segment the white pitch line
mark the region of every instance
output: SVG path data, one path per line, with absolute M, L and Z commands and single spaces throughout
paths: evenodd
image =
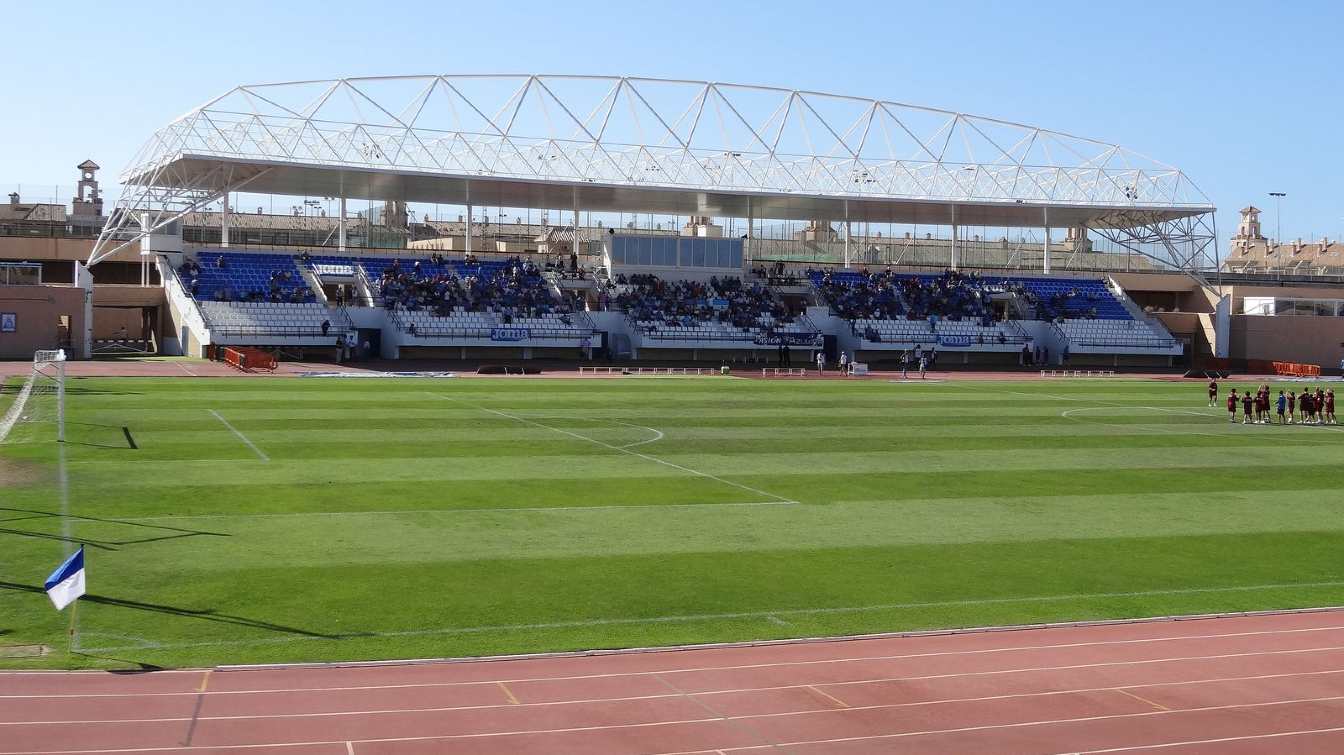
M 792 505 L 785 501 L 760 501 L 754 502 L 635 504 L 533 507 L 475 507 L 440 509 L 299 512 L 281 512 L 186 514 L 176 514 L 135 517 L 112 517 L 90 520 L 107 523 L 173 520 L 327 516 L 333 517 L 356 516 L 376 517 L 392 515 L 399 516 L 422 514 L 443 514 L 507 512 L 578 512 L 591 511 L 700 508 L 717 507 L 751 507 Z
M 567 430 L 537 422 L 533 420 L 475 404 L 453 397 L 440 394 L 428 394 L 438 398 L 464 404 L 473 408 L 537 427 L 546 429 L 601 446 L 618 452 L 627 454 L 686 472 L 693 475 L 709 479 L 789 504 L 797 504 L 797 501 L 681 465 L 623 447 L 611 444 Z
M 244 435 L 215 410 L 212 409 L 208 411 L 222 423 L 247 446 L 264 462 L 270 462 L 269 457 Z
M 1282 583 L 1278 584 L 1101 593 L 1081 593 L 1045 596 L 1033 596 L 883 604 L 866 606 L 784 609 L 744 612 L 694 614 L 633 618 L 596 618 L 583 620 L 505 625 L 494 625 L 385 632 L 369 632 L 349 639 L 366 639 L 390 637 L 448 636 L 471 634 L 580 628 L 594 626 L 649 625 L 723 620 L 780 618 L 790 616 L 810 616 L 945 607 L 1052 602 L 1101 598 L 1119 598 L 1237 592 L 1292 588 L 1344 586 L 1344 580 L 1308 583 Z M 249 640 L 219 640 L 185 643 L 153 643 L 150 647 L 130 646 L 90 648 L 88 652 L 108 652 L 133 649 L 177 649 L 199 647 L 265 645 L 331 639 L 304 635 L 285 637 L 272 637 Z
M 637 425 L 629 423 L 613 420 L 617 424 L 633 428 L 648 430 L 656 434 L 654 438 L 622 445 L 620 449 L 626 449 L 655 442 L 663 439 L 665 436 L 663 432 L 651 427 Z

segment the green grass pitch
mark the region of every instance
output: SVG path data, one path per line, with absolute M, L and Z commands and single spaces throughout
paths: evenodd
M 694 643 L 1344 604 L 1344 433 L 1337 428 L 1230 425 L 1222 408 L 1207 408 L 1203 384 L 1114 380 L 990 382 L 764 381 L 713 377 L 669 379 L 74 379 L 68 385 L 69 442 L 60 449 L 51 422 L 21 423 L 0 451 L 0 646 L 48 645 L 47 656 L 0 659 L 0 667 L 160 666 L 453 656 Z M 78 653 L 68 653 L 69 614 L 54 611 L 39 586 L 64 553 L 67 537 L 87 544 L 88 597 L 78 605 Z

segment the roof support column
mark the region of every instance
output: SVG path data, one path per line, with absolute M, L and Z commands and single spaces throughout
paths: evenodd
M 1050 274 L 1051 270 L 1050 251 L 1050 228 L 1048 216 L 1048 207 L 1042 207 L 1043 215 L 1044 236 L 1043 247 L 1043 264 L 1042 269 L 1044 274 Z
M 345 196 L 339 197 L 338 240 L 338 250 L 344 252 L 347 247 L 347 222 L 346 218 L 347 214 L 347 201 Z
M 466 236 L 461 254 L 472 254 L 472 183 L 465 181 L 464 185 L 466 196 Z
M 229 235 L 230 229 L 229 225 L 231 208 L 230 205 L 230 193 L 226 191 L 223 196 L 223 201 L 221 217 L 221 248 L 228 248 L 230 245 L 230 239 Z
M 580 237 L 580 211 L 579 194 L 576 186 L 573 191 L 573 235 L 571 243 L 571 254 L 573 255 L 576 261 L 579 253 Z
M 844 237 L 843 256 L 844 268 L 849 269 L 851 260 L 850 253 L 850 221 L 848 200 L 844 200 L 843 204 L 844 220 Z
M 950 206 L 951 216 L 951 240 L 950 263 L 950 269 L 954 271 L 958 270 L 958 227 L 956 217 L 956 205 Z
M 746 238 L 744 242 L 743 259 L 744 267 L 747 261 L 751 256 L 751 246 L 754 235 L 754 212 L 751 197 L 747 196 L 747 231 Z

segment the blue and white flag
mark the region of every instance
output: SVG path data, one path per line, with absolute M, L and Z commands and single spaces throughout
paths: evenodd
M 78 550 L 63 563 L 49 576 L 44 585 L 46 592 L 57 610 L 61 610 L 86 593 L 84 559 L 84 549 L 82 545 Z

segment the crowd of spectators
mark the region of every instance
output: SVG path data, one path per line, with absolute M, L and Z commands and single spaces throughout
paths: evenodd
M 996 319 L 989 301 L 990 288 L 978 275 L 947 271 L 937 276 L 896 275 L 890 269 L 880 272 L 869 272 L 862 268 L 857 274 L 835 274 L 830 271 L 807 271 L 820 294 L 836 315 L 849 320 L 866 319 L 888 319 L 969 321 L 990 327 Z
M 766 288 L 757 284 L 747 286 L 737 277 L 712 277 L 708 282 L 690 281 L 665 281 L 653 275 L 636 274 L 628 276 L 618 274 L 615 284 L 626 288 L 610 300 L 604 298 L 608 305 L 625 311 L 631 319 L 672 327 L 693 327 L 701 323 L 717 323 L 743 329 L 761 327 L 760 319 L 768 315 L 772 323 L 790 323 L 795 319 L 784 306 L 774 299 Z
M 503 266 L 473 266 L 468 261 L 460 268 L 449 265 L 441 256 L 436 255 L 427 262 L 419 261 L 404 266 L 398 259 L 384 270 L 377 283 L 379 299 L 387 310 L 430 311 L 439 316 L 448 316 L 457 308 L 472 312 L 492 312 L 498 314 L 507 325 L 516 317 L 534 317 L 558 314 L 561 322 L 570 323 L 569 315 L 576 309 L 575 302 L 558 300 L 551 293 L 537 266 L 518 257 L 509 258 Z
M 316 302 L 316 294 L 292 268 L 277 268 L 270 271 L 265 288 L 254 288 L 238 291 L 227 283 L 217 286 L 210 295 L 213 300 L 219 302 L 230 302 L 309 303 Z M 200 294 L 202 282 L 202 269 L 200 263 L 188 259 L 179 269 L 179 275 L 187 280 L 186 287 L 192 296 L 196 297 Z M 227 259 L 220 254 L 211 262 L 217 270 L 222 272 L 228 269 Z
M 1042 297 L 1022 283 L 1009 283 L 1006 288 L 1035 309 L 1037 319 L 1061 322 L 1067 318 L 1080 319 L 1095 319 L 1098 315 L 1097 305 L 1099 298 L 1094 292 L 1088 291 L 1084 292 L 1076 288 Z

